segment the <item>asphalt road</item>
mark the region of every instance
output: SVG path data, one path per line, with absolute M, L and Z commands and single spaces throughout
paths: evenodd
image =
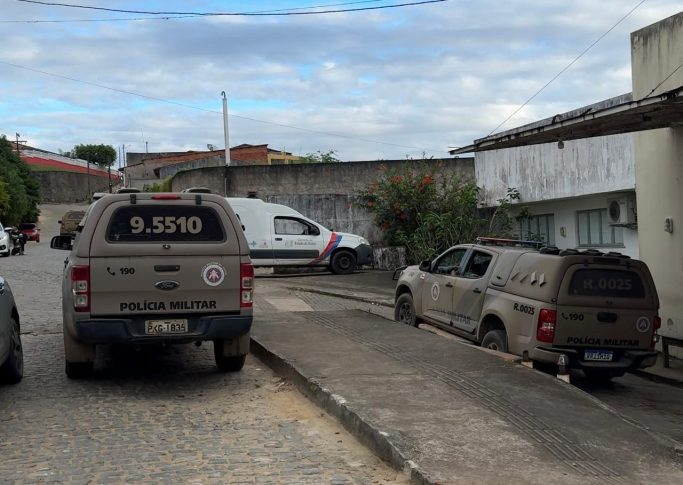
M 65 252 L 49 249 L 49 237 L 58 232 L 57 221 L 69 206 L 43 206 L 41 244 L 29 243 L 25 255 L 0 259 L 0 274 L 7 278 L 15 294 L 21 317 L 25 358 L 25 378 L 20 384 L 0 387 L 0 483 L 326 483 L 335 484 L 370 483 L 383 484 L 406 483 L 405 477 L 377 458 L 344 429 L 251 355 L 241 373 L 220 375 L 215 369 L 211 344 L 137 349 L 108 347 L 98 347 L 95 378 L 82 381 L 67 380 L 63 370 L 60 286 Z M 279 311 L 281 304 L 275 294 L 271 302 L 263 293 L 257 300 L 257 312 Z M 320 309 L 320 303 L 306 294 L 300 297 L 312 309 Z M 296 296 L 289 304 L 299 305 Z M 336 308 L 344 305 L 337 299 Z

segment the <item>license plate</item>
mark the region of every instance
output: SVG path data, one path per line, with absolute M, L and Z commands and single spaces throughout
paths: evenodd
M 149 335 L 168 334 L 186 333 L 188 330 L 186 319 L 169 319 L 167 320 L 147 320 L 145 323 L 145 333 Z
M 613 357 L 613 352 L 605 350 L 584 350 L 584 360 L 589 361 L 611 361 Z

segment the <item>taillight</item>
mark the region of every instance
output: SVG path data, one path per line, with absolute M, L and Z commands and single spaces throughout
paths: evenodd
M 548 343 L 552 343 L 554 339 L 556 320 L 556 311 L 548 309 L 540 309 L 537 329 L 537 340 Z
M 240 274 L 241 278 L 240 289 L 241 296 L 240 307 L 245 308 L 249 308 L 253 306 L 254 273 L 253 265 L 249 263 L 241 263 L 240 268 Z
M 181 199 L 180 195 L 176 194 L 167 194 L 163 193 L 161 194 L 153 195 L 150 199 L 157 200 L 177 200 Z
M 661 318 L 659 315 L 655 315 L 653 322 L 653 333 L 650 347 L 654 350 L 655 346 L 659 339 L 658 330 L 660 329 L 661 325 Z
M 90 269 L 88 265 L 83 265 L 81 266 L 73 266 L 71 269 L 71 281 L 73 297 L 73 302 L 74 310 L 78 312 L 90 312 Z

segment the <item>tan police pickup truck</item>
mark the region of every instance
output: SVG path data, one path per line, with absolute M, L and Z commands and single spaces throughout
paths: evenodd
M 536 363 L 551 365 L 558 364 L 561 355 L 569 368 L 580 369 L 589 379 L 606 380 L 623 375 L 626 370 L 654 365 L 657 355 L 654 349 L 656 332 L 660 325 L 658 296 L 649 270 L 644 263 L 620 254 L 547 248 L 535 249 L 526 241 L 480 238 L 477 243 L 454 246 L 433 260 L 403 269 L 397 282 L 395 297 L 395 320 L 412 325 L 424 321 L 493 349 L 527 357 Z
M 90 206 L 74 240 L 67 235 L 53 237 L 51 247 L 57 249 L 72 249 L 65 263 L 62 291 L 64 342 L 67 376 L 72 379 L 92 374 L 97 344 L 185 343 L 212 340 L 216 363 L 220 371 L 239 371 L 244 364 L 249 347 L 253 300 L 253 268 L 249 256 L 249 248 L 237 218 L 227 201 L 218 195 L 173 193 L 132 193 L 106 195 Z

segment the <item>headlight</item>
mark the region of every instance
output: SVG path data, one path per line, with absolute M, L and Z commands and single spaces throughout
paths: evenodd
M 369 245 L 369 241 L 366 239 L 362 237 L 360 237 L 359 240 L 360 240 L 360 244 Z

